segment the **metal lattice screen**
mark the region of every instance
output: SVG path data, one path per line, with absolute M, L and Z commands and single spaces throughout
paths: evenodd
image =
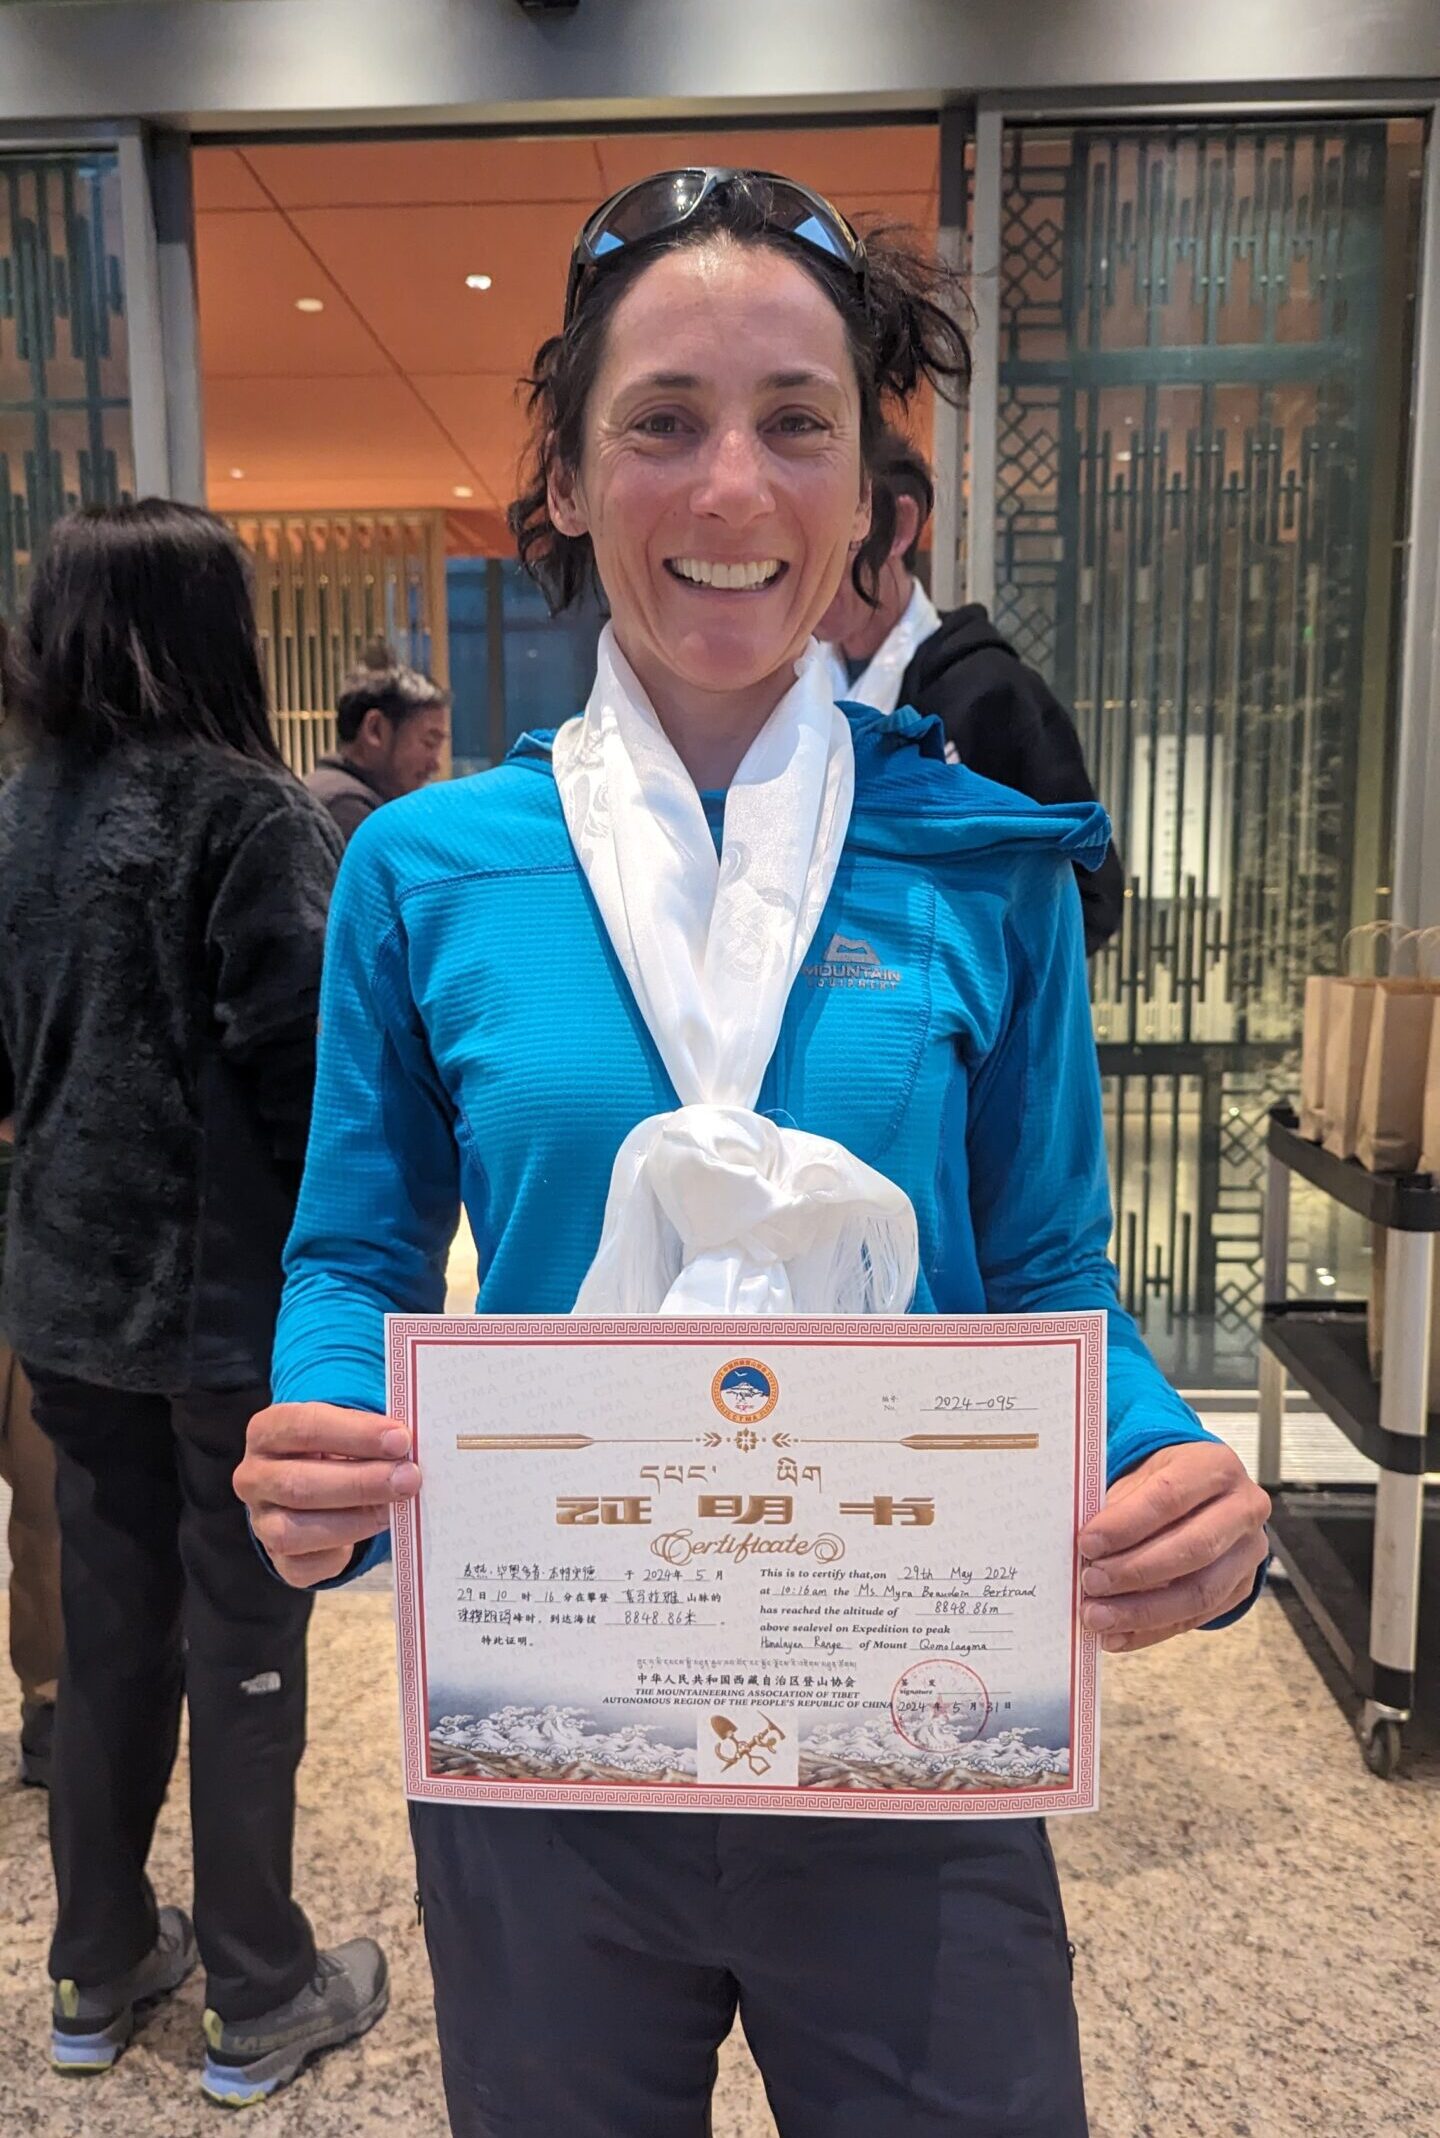
M 1230 1337 L 1247 1346 L 1259 1268 L 1259 1118 L 1292 1085 L 1304 975 L 1332 963 L 1346 927 L 1370 914 L 1388 835 L 1395 571 L 1421 134 L 1411 121 L 1261 126 L 1210 125 L 1007 131 L 1004 147 L 996 606 L 999 625 L 1074 707 L 1097 790 L 1111 812 L 1129 881 L 1124 930 L 1094 964 L 1094 1020 L 1105 1066 L 1122 1285 L 1155 1334 L 1178 1329 L 1180 1370 L 1204 1370 Z
M 113 155 L 0 154 L 0 614 L 13 619 L 24 596 L 31 563 L 54 520 L 77 505 L 117 503 L 133 491 L 126 326 L 121 259 L 118 168 Z
M 405 662 L 449 684 L 443 513 L 378 512 L 335 514 L 278 513 L 236 517 L 231 523 L 254 556 L 259 626 L 274 724 L 286 761 L 303 777 L 335 743 L 334 706 L 344 679 L 371 639 L 386 638 Z

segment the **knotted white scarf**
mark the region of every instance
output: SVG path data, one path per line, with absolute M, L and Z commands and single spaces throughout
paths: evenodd
M 842 650 L 838 645 L 827 648 L 835 696 L 889 715 L 897 709 L 904 675 L 918 647 L 940 627 L 941 617 L 922 585 L 916 580 L 908 606 L 856 681 L 850 682 Z
M 634 996 L 679 1097 L 679 1109 L 640 1122 L 616 1155 L 598 1252 L 577 1296 L 576 1313 L 899 1313 L 910 1304 L 918 1269 L 916 1215 L 905 1192 L 834 1141 L 779 1125 L 753 1112 L 793 982 L 817 926 L 839 862 L 853 803 L 854 761 L 848 722 L 834 707 L 826 659 L 814 643 L 796 667 L 797 679 L 750 748 L 727 794 L 722 855 L 718 856 L 698 793 L 607 626 L 601 638 L 596 682 L 584 714 L 559 730 L 554 743 L 554 772 L 571 841 Z

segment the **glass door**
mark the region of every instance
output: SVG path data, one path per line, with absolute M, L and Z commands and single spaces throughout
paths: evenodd
M 1419 121 L 1007 129 L 1003 145 L 996 556 L 996 620 L 1075 709 L 1093 778 L 1112 816 L 1129 883 L 1124 930 L 1094 963 L 1094 1016 L 1105 1078 L 1122 1289 L 1172 1373 L 1192 1387 L 1253 1380 L 1264 1109 L 1294 1090 L 1304 976 L 1332 967 L 1347 928 L 1373 915 L 1389 849 L 1397 581 L 1422 139 Z M 1317 1209 L 1296 1236 L 1319 1281 L 1364 1283 L 1363 1245 Z

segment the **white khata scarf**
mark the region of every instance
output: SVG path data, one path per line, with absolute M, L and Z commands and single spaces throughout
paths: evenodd
M 919 646 L 941 626 L 941 617 L 922 585 L 916 580 L 908 606 L 858 678 L 850 682 L 842 649 L 837 645 L 826 648 L 831 667 L 832 685 L 835 697 L 891 715 L 897 708 L 904 674 Z
M 834 880 L 853 803 L 854 759 L 848 723 L 833 705 L 827 661 L 814 643 L 796 667 L 797 680 L 752 744 L 727 795 L 722 856 L 718 858 L 700 797 L 607 625 L 587 711 L 559 730 L 554 743 L 554 773 L 571 840 L 631 989 L 682 1104 L 644 1121 L 626 1138 L 615 1159 L 599 1248 L 576 1301 L 575 1313 L 903 1313 L 909 1306 L 919 1269 L 914 1207 L 901 1189 L 832 1140 L 778 1125 L 753 1111 L 791 989 Z

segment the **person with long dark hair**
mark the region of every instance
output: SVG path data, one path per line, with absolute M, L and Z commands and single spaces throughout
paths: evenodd
M 59 1537 L 55 1511 L 54 1458 L 48 1442 L 35 1424 L 29 1388 L 18 1360 L 0 1326 L 0 1479 L 11 1491 L 7 1539 L 11 1563 L 9 1590 L 9 1651 L 21 1694 L 19 1777 L 24 1785 L 48 1788 L 62 1641 L 59 1590 Z M 9 1120 L 0 1120 L 0 1270 L 3 1266 L 13 1131 Z M 0 618 L 0 783 L 10 771 L 5 735 L 4 670 L 8 630 Z
M 1099 1088 L 1073 864 L 1103 857 L 1108 826 L 1095 803 L 1045 807 L 946 763 L 938 722 L 838 708 L 814 631 L 854 557 L 875 566 L 870 489 L 887 408 L 963 380 L 967 354 L 942 269 L 775 174 L 697 169 L 657 174 L 598 208 L 576 243 L 563 322 L 533 371 L 531 464 L 512 518 L 522 559 L 560 608 L 598 575 L 611 613 L 584 713 L 522 739 L 504 767 L 380 810 L 346 853 L 327 952 L 315 1116 L 274 1359 L 274 1405 L 253 1421 L 237 1484 L 276 1568 L 297 1585 L 346 1578 L 376 1558 L 391 1504 L 425 1489 L 385 1405 L 385 1312 L 438 1311 L 458 1203 L 470 1213 L 484 1313 L 1016 1313 L 1099 1308 L 1109 1316 L 1109 1505 L 1084 1531 L 1086 1617 L 1113 1651 L 1141 1647 L 1245 1608 L 1265 1554 L 1265 1497 L 1164 1381 L 1116 1296 Z M 452 2132 L 476 2138 L 702 2138 L 720 2045 L 740 2012 L 783 2138 L 1082 2138 L 1086 2121 L 1063 1909 L 1042 1823 L 535 1809 L 419 1802 L 411 1810 Z M 864 940 L 893 986 L 826 988 L 826 944 Z
M 74 514 L 56 527 L 11 647 L 11 694 L 26 761 L 0 794 L 0 1116 L 14 1115 L 15 1150 L 1 1319 L 33 1387 L 37 1420 L 55 1449 L 65 1649 L 53 1749 L 50 1834 L 59 1912 L 51 1950 L 53 2062 L 66 2073 L 107 2071 L 132 2033 L 137 2009 L 174 1990 L 201 1958 L 207 1975 L 205 2091 L 220 2100 L 256 2099 L 295 2073 L 308 2054 L 359 2033 L 384 2009 L 386 1963 L 369 1939 L 321 1954 L 291 1890 L 296 1769 L 304 1748 L 308 1599 L 274 1581 L 257 1557 L 230 1484 L 250 1414 L 265 1400 L 281 1267 L 308 1132 L 323 935 L 340 842 L 328 816 L 281 763 L 267 716 L 247 555 L 224 524 L 196 508 L 149 500 Z M 144 1866 L 177 1751 L 182 1698 L 189 1711 L 195 1914 L 157 1905 Z

